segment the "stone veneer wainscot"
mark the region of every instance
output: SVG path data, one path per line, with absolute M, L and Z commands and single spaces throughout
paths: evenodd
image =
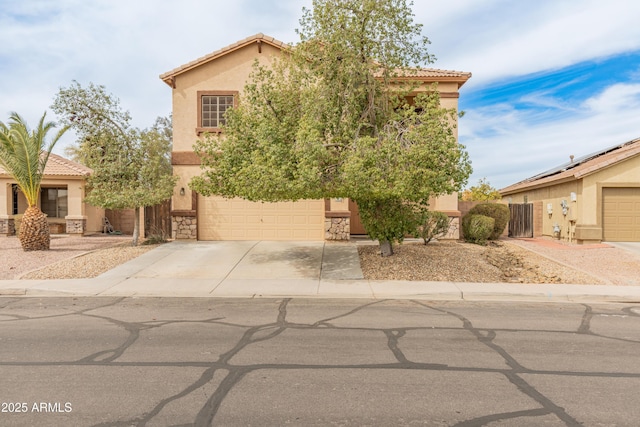
M 172 239 L 197 239 L 197 218 L 192 216 L 172 216 Z
M 339 216 L 325 217 L 325 240 L 339 240 L 348 241 L 350 238 L 350 218 L 347 211 Z

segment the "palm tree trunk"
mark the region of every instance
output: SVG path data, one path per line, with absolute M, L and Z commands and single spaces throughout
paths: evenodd
M 25 211 L 20 226 L 19 238 L 23 249 L 25 251 L 50 250 L 50 233 L 48 223 L 45 215 L 38 207 L 32 206 Z

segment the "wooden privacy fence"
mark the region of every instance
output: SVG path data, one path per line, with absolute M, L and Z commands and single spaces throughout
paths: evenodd
M 169 199 L 160 204 L 149 207 L 145 207 L 145 226 L 145 236 L 162 234 L 166 237 L 170 237 L 172 224 L 171 221 L 171 200 Z
M 522 204 L 509 204 L 510 213 L 509 230 L 508 237 L 521 238 L 533 238 L 533 225 L 534 211 L 532 203 L 524 203 Z

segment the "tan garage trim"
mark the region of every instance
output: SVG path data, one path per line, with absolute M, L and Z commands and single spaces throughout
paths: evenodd
M 605 241 L 640 241 L 640 188 L 603 188 L 603 236 Z
M 198 196 L 198 240 L 304 240 L 319 241 L 324 240 L 324 222 L 325 204 L 324 200 L 307 200 L 294 202 L 260 203 L 247 201 L 243 199 L 227 199 L 220 197 L 210 197 Z

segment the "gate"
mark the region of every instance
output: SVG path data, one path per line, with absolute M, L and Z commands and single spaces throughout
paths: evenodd
M 144 224 L 145 232 L 145 236 L 154 235 L 161 235 L 166 238 L 171 237 L 171 200 L 169 199 L 155 206 L 145 207 L 145 226 Z
M 361 221 L 359 213 L 359 209 L 357 203 L 349 198 L 349 209 L 351 213 L 350 218 L 350 235 L 366 235 L 367 233 Z
M 523 204 L 509 204 L 510 213 L 509 228 L 508 236 L 516 238 L 533 238 L 533 203 L 525 203 Z

